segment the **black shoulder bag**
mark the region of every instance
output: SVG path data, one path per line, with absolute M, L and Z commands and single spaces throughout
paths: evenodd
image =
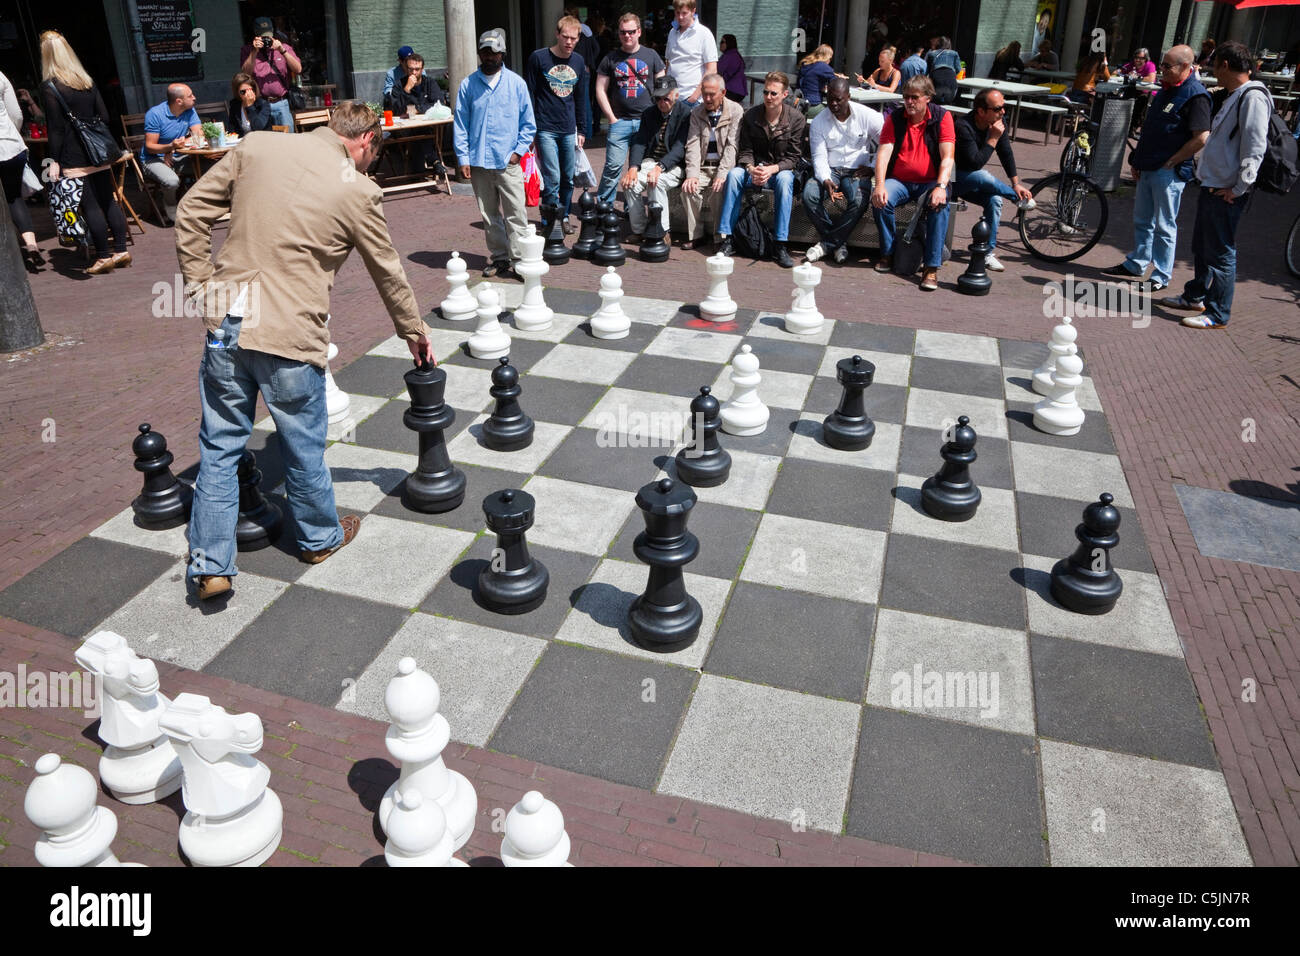
M 90 166 L 95 167 L 108 165 L 112 159 L 117 158 L 121 151 L 118 145 L 98 114 L 87 121 L 75 115 L 53 81 L 49 81 L 49 85 L 68 118 L 78 137 L 85 155 Z
M 286 91 L 285 97 L 292 112 L 297 112 L 306 109 L 306 102 L 305 95 L 299 86 L 293 85 L 291 80 L 285 77 L 276 67 L 274 61 L 274 50 L 268 58 L 268 65 L 281 81 Z

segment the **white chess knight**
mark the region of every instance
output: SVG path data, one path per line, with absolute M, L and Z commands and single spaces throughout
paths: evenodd
M 446 266 L 450 290 L 448 296 L 439 304 L 443 319 L 450 321 L 466 321 L 474 318 L 477 312 L 477 303 L 468 289 L 468 273 L 465 261 L 459 257 L 459 253 L 454 250 Z
M 31 823 L 41 831 L 34 849 L 36 859 L 42 867 L 113 867 L 122 865 L 112 851 L 111 844 L 116 835 L 118 824 L 112 810 L 96 805 L 99 789 L 92 774 L 79 766 L 63 763 L 57 754 L 47 753 L 35 762 L 36 777 L 29 786 L 24 799 L 24 810 Z
M 329 363 L 338 356 L 338 350 L 337 345 L 330 341 L 327 352 L 327 363 L 325 371 L 325 385 L 328 421 L 329 425 L 336 425 L 345 421 L 348 417 L 350 409 L 350 396 L 338 387 L 332 374 Z
M 136 655 L 122 636 L 110 631 L 100 631 L 87 639 L 74 655 L 78 665 L 100 679 L 102 691 L 99 735 L 106 745 L 99 767 L 100 779 L 116 799 L 128 804 L 144 804 L 164 798 L 180 788 L 182 781 L 182 764 L 167 735 L 160 728 L 159 721 L 170 701 L 160 693 L 157 669 L 153 661 Z
M 429 674 L 417 668 L 414 658 L 404 657 L 398 663 L 398 674 L 389 681 L 385 694 L 385 706 L 393 721 L 386 733 L 385 742 L 391 756 L 401 764 L 400 777 L 383 796 L 379 811 L 380 826 L 387 835 L 396 792 L 409 793 L 412 787 L 419 790 L 425 801 L 437 803 L 444 814 L 446 827 L 451 837 L 453 851 L 463 847 L 472 833 L 477 807 L 477 795 L 471 783 L 461 774 L 446 767 L 441 755 L 450 740 L 450 728 L 445 718 L 439 713 L 440 693 L 437 683 Z
M 630 333 L 631 321 L 624 311 L 621 302 L 623 295 L 621 278 L 616 271 L 614 266 L 609 266 L 600 281 L 599 295 L 602 303 L 590 320 L 592 334 L 597 338 L 612 340 L 626 337 Z
M 763 433 L 771 412 L 759 399 L 757 389 L 761 381 L 759 358 L 752 354 L 752 347 L 745 343 L 732 361 L 730 376 L 733 387 L 732 398 L 721 409 L 721 427 L 726 433 L 738 436 L 753 436 Z
M 729 295 L 728 278 L 733 272 L 735 262 L 732 258 L 716 254 L 705 260 L 710 284 L 708 294 L 699 306 L 700 314 L 703 319 L 715 322 L 728 322 L 735 318 L 738 307 L 736 302 Z
M 1059 356 L 1052 378 L 1054 392 L 1051 398 L 1036 403 L 1033 415 L 1033 425 L 1041 431 L 1051 435 L 1066 436 L 1075 435 L 1080 431 L 1085 419 L 1085 414 L 1078 404 L 1076 391 L 1083 381 L 1081 374 L 1083 366 L 1082 360 L 1074 352 Z
M 500 302 L 498 292 L 485 282 L 478 288 L 477 327 L 468 340 L 468 346 L 472 357 L 480 359 L 498 359 L 509 354 L 511 341 L 509 335 L 503 330 L 499 322 Z
M 465 862 L 455 858 L 452 838 L 447 828 L 445 816 L 437 802 L 425 799 L 417 786 L 410 785 L 396 794 L 388 820 L 387 838 L 384 855 L 389 867 L 426 867 L 469 866 Z
M 1049 354 L 1043 363 L 1032 374 L 1032 389 L 1043 396 L 1052 396 L 1052 374 L 1060 357 L 1077 351 L 1077 330 L 1072 324 L 1072 318 L 1064 317 L 1061 323 L 1053 328 L 1049 343 Z
M 820 333 L 826 320 L 816 307 L 814 290 L 822 278 L 821 269 L 814 264 L 806 263 L 793 269 L 793 279 L 796 288 L 792 292 L 793 301 L 791 310 L 785 314 L 785 326 L 787 332 L 802 335 Z
M 261 719 L 254 713 L 231 715 L 204 696 L 182 692 L 167 708 L 159 722 L 180 756 L 184 771 L 182 795 L 187 812 L 180 823 L 179 842 L 183 851 L 194 866 L 258 866 L 274 853 L 282 837 L 283 809 L 278 797 L 268 786 L 271 771 L 253 756 L 264 744 Z
M 536 232 L 535 224 L 529 223 L 524 237 L 519 240 L 522 258 L 515 267 L 516 271 L 524 280 L 523 300 L 514 313 L 515 325 L 520 331 L 538 332 L 552 328 L 553 310 L 545 303 L 541 278 L 550 268 L 541 255 L 546 239 Z
M 561 812 L 557 806 L 537 791 L 528 791 L 505 818 L 505 833 L 501 848 L 501 859 L 506 867 L 550 867 L 573 866 L 567 862 L 571 845 Z

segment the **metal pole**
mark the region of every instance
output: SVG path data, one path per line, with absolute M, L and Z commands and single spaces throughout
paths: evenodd
M 454 110 L 459 84 L 477 69 L 476 31 L 473 0 L 443 0 L 445 25 L 449 103 Z
M 139 98 L 135 105 L 137 111 L 148 110 L 152 102 L 151 74 L 140 21 L 136 0 L 125 0 L 131 39 L 134 49 L 139 77 Z

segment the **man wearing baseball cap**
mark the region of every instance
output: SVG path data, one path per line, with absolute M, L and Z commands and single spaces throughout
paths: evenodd
M 386 98 L 400 78 L 406 74 L 405 61 L 414 51 L 410 45 L 403 45 L 397 52 L 398 61 L 396 66 L 392 68 L 386 73 L 383 94 Z
M 525 236 L 528 223 L 521 161 L 535 137 L 537 128 L 530 93 L 522 77 L 503 66 L 506 47 L 504 30 L 494 29 L 484 32 L 478 40 L 480 69 L 466 77 L 459 86 L 454 113 L 453 139 L 460 177 L 471 182 L 484 226 L 490 261 L 482 275 L 519 278 L 513 264 L 521 258 L 519 240 Z
M 659 204 L 666 242 L 668 241 L 669 217 L 668 189 L 679 187 L 683 179 L 686 143 L 692 106 L 687 101 L 679 98 L 678 83 L 671 74 L 655 78 L 652 93 L 655 104 L 644 110 L 629 153 L 629 167 L 621 182 L 626 194 L 626 207 L 632 232 L 629 241 L 639 242 L 648 218 L 643 199 L 648 189 L 650 202 Z
M 261 94 L 270 104 L 274 125 L 287 127 L 291 133 L 294 129 L 292 111 L 286 97 L 293 78 L 302 72 L 302 63 L 292 48 L 276 37 L 271 19 L 267 17 L 259 17 L 254 20 L 252 41 L 241 50 L 241 71 L 253 76 Z

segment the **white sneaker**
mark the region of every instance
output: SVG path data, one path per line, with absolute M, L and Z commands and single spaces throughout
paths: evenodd
M 999 272 L 1005 271 L 1005 267 L 996 257 L 991 251 L 985 258 L 985 267 L 988 271 Z
M 808 249 L 805 254 L 805 261 L 810 263 L 815 262 L 822 258 L 826 255 L 827 251 L 824 245 L 819 242 Z
M 1018 201 L 1018 205 L 1019 209 L 1026 211 L 1035 209 L 1037 204 L 1035 200 L 1031 197 L 1029 198 Z

